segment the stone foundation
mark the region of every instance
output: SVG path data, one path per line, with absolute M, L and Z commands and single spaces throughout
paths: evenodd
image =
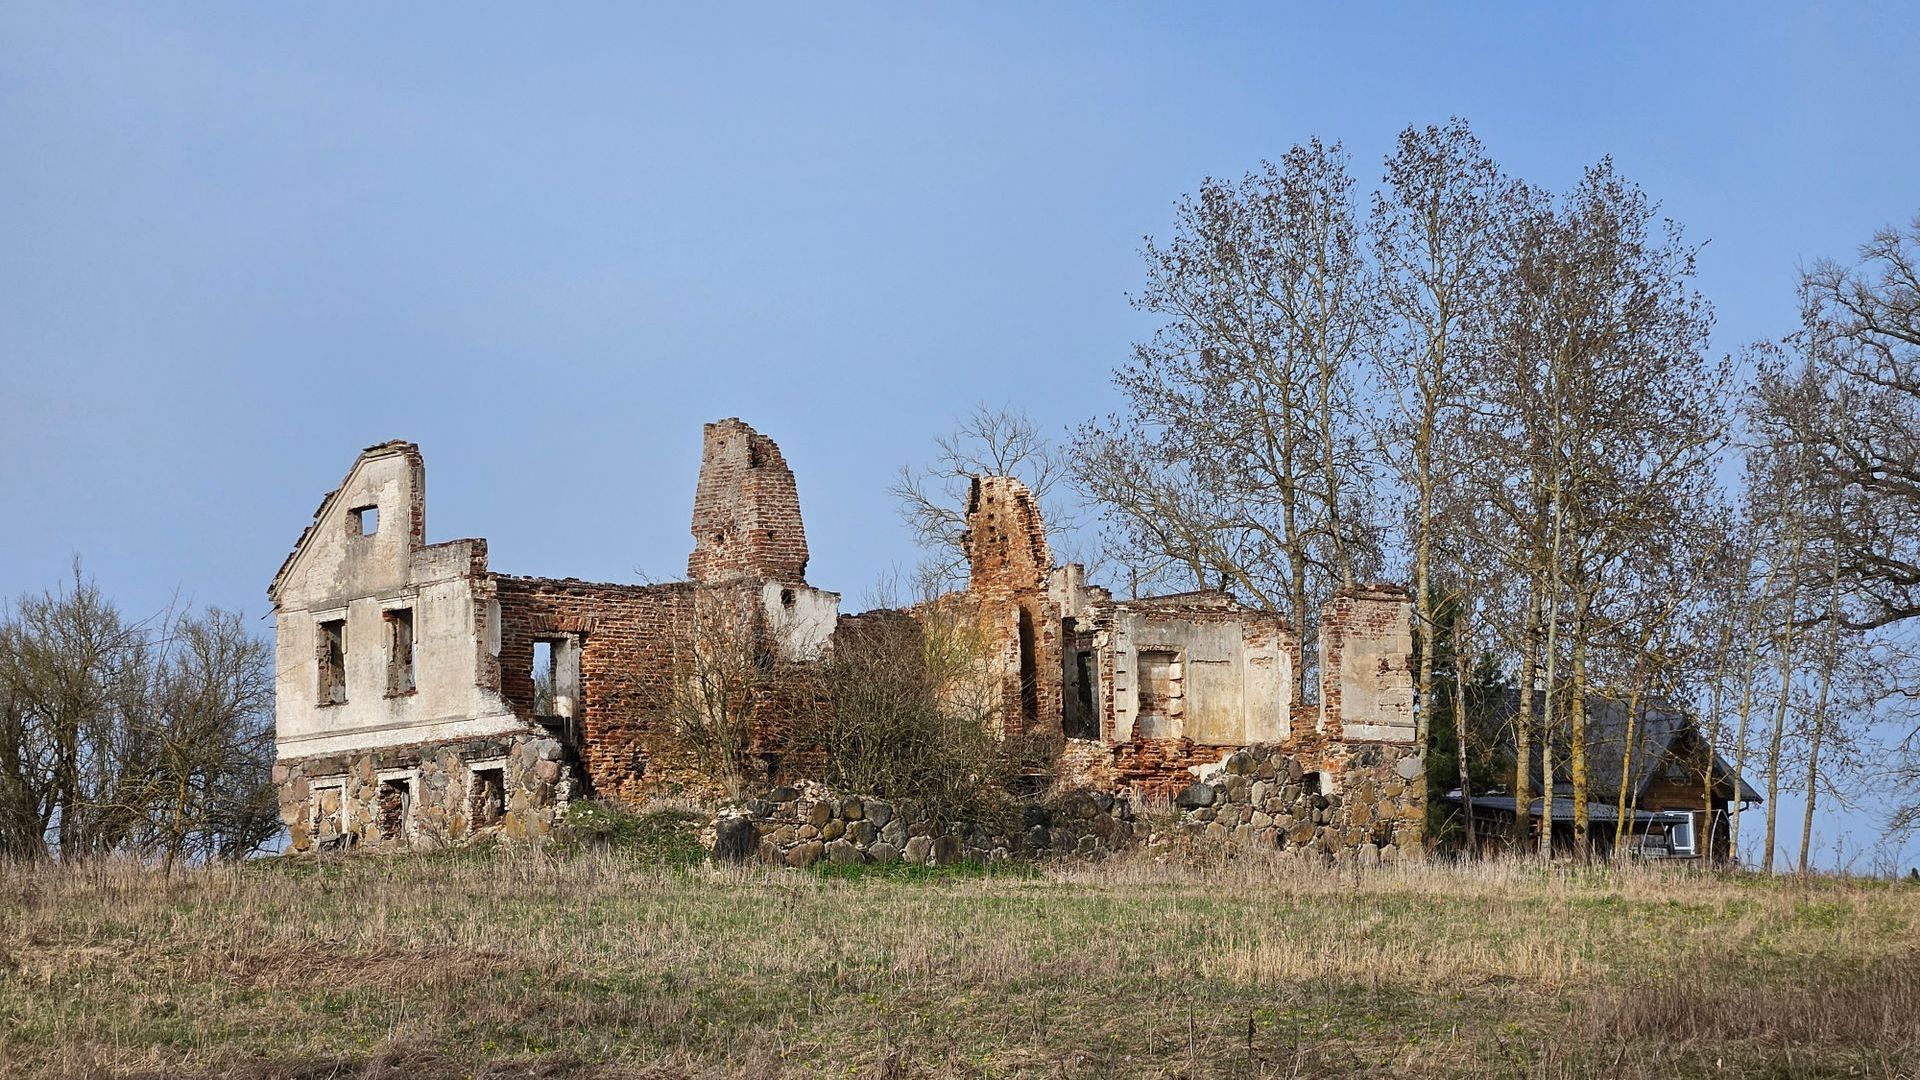
M 1416 856 L 1422 852 L 1425 805 L 1421 756 L 1413 746 L 1382 744 L 1345 745 L 1316 771 L 1279 746 L 1254 746 L 1234 753 L 1175 795 L 1180 825 L 1188 835 L 1311 856 L 1371 863 Z
M 520 840 L 546 837 L 579 790 L 576 767 L 566 760 L 561 742 L 543 735 L 526 734 L 301 758 L 281 762 L 274 768 L 281 814 L 289 833 L 288 851 L 427 848 L 489 836 Z
M 820 861 L 842 864 L 905 862 L 917 865 L 946 865 L 962 861 L 982 862 L 1049 855 L 1094 855 L 1126 848 L 1147 837 L 1148 827 L 1129 800 L 1100 793 L 1076 792 L 1045 803 L 1017 808 L 1013 820 L 994 826 L 975 824 L 936 825 L 922 815 L 877 798 L 840 795 L 820 784 L 776 789 L 718 817 L 709 836 L 716 859 L 804 867 Z

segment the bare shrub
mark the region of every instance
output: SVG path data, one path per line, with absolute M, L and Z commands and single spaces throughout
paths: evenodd
M 914 613 L 879 612 L 845 622 L 837 633 L 825 676 L 830 703 L 818 720 L 818 738 L 827 755 L 827 781 L 837 788 L 918 806 L 937 822 L 999 823 L 1011 810 L 1009 791 L 1013 770 L 1007 748 L 998 737 L 999 684 L 984 674 L 984 647 L 976 624 L 951 606 L 934 603 Z

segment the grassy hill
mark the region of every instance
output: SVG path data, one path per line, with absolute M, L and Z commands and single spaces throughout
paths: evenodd
M 479 852 L 270 862 L 162 878 L 131 866 L 0 870 L 0 1075 L 312 1077 L 1036 1076 L 1575 1075 L 1913 1075 L 1920 1070 L 1920 887 L 1899 883 L 1773 880 L 1672 871 L 1547 870 L 1533 866 L 1313 869 L 1252 858 L 1192 867 L 1125 858 L 1098 865 L 851 875 L 664 865 L 653 853 Z

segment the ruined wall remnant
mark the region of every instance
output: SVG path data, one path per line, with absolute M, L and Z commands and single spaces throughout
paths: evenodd
M 484 540 L 425 541 L 424 465 L 417 446 L 397 441 L 368 448 L 325 500 L 270 587 L 276 617 L 277 781 L 293 848 L 399 847 L 497 834 L 531 838 L 549 832 L 572 799 L 593 795 L 633 802 L 664 794 L 717 795 L 721 783 L 675 705 L 715 662 L 738 661 L 747 782 L 786 793 L 827 774 L 824 750 L 802 730 L 828 703 L 820 665 L 842 623 L 838 596 L 805 583 L 808 552 L 793 473 L 774 442 L 735 418 L 706 425 L 686 582 L 644 585 L 505 575 L 490 570 Z M 1060 804 L 1032 805 L 1020 830 L 918 824 L 882 802 L 798 795 L 764 800 L 728 842 L 785 862 L 1087 852 L 1158 841 L 1135 811 L 1157 799 L 1181 799 L 1171 832 L 1333 857 L 1386 858 L 1417 845 L 1423 795 L 1413 734 L 1410 603 L 1403 590 L 1381 585 L 1342 589 L 1323 613 L 1321 701 L 1300 704 L 1300 638 L 1281 616 L 1212 590 L 1122 600 L 1087 582 L 1081 566 L 1055 565 L 1036 498 L 1014 477 L 979 477 L 966 506 L 969 587 L 910 611 L 846 617 L 847 628 L 959 617 L 984 643 L 975 677 L 997 705 L 998 728 L 1030 789 L 1078 792 Z
M 1317 777 L 1326 805 L 1298 805 L 1295 791 L 1276 825 L 1282 792 L 1261 790 L 1258 807 L 1240 796 L 1254 781 L 1222 780 L 1220 804 L 1188 807 L 1188 825 L 1267 846 L 1327 852 L 1398 852 L 1419 833 L 1409 799 L 1423 812 L 1425 788 L 1398 775 L 1420 759 L 1413 740 L 1410 603 L 1404 591 L 1388 585 L 1342 589 L 1326 607 L 1321 626 L 1323 690 L 1317 707 L 1301 704 L 1301 638 L 1279 613 L 1246 607 L 1222 590 L 1120 600 L 1086 582 L 1079 566 L 1053 566 L 1038 505 L 1018 479 L 991 477 L 975 480 L 968 506 L 969 600 L 988 629 L 992 663 L 1005 679 L 1002 710 L 1008 732 L 1055 736 L 1053 782 L 1150 798 L 1203 790 L 1196 780 L 1252 753 L 1259 769 L 1280 768 Z
M 1354 585 L 1338 591 L 1324 608 L 1321 624 L 1321 730 L 1332 737 L 1360 741 L 1411 742 L 1415 733 L 1411 622 L 1411 600 L 1405 591 L 1390 585 Z
M 741 578 L 781 582 L 803 582 L 809 557 L 794 476 L 776 444 L 735 417 L 706 425 L 702 461 L 692 517 L 692 533 L 697 544 L 688 561 L 688 578 L 705 585 Z
M 703 597 L 747 615 L 741 647 L 770 674 L 756 685 L 747 724 L 761 782 L 779 782 L 791 768 L 819 771 L 791 734 L 811 682 L 785 678 L 821 656 L 838 617 L 838 596 L 805 584 L 806 546 L 792 474 L 774 443 L 736 419 L 708 425 L 695 511 L 694 581 L 661 585 L 627 585 L 501 575 L 488 570 L 484 540 L 425 543 L 424 466 L 417 447 L 396 441 L 367 449 L 322 506 L 270 588 L 276 616 L 278 760 L 282 809 L 297 851 L 320 843 L 389 846 L 504 831 L 513 836 L 542 834 L 571 798 L 588 793 L 633 800 L 664 792 L 711 791 L 715 785 L 669 714 L 677 686 L 688 676 Z
M 1001 712 L 1002 735 L 1012 741 L 1057 740 L 1061 735 L 1064 672 L 1060 659 L 1061 623 L 1046 600 L 1046 585 L 1054 566 L 1035 497 L 1020 480 L 1012 477 L 978 477 L 970 484 L 964 539 L 970 571 L 967 599 L 973 604 L 989 649 L 988 663 L 991 673 L 1003 683 L 1008 707 Z

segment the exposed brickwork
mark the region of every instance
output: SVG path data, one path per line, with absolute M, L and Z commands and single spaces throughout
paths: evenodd
M 581 698 L 577 706 L 579 752 L 595 794 L 633 801 L 653 794 L 713 791 L 714 783 L 677 731 L 670 710 L 677 682 L 692 663 L 698 603 L 722 603 L 751 608 L 758 600 L 757 582 L 708 587 L 690 583 L 632 586 L 502 575 L 495 579 L 501 614 L 500 653 L 501 691 L 518 715 L 534 720 L 533 646 L 540 640 L 563 639 L 578 646 Z M 792 769 L 811 776 L 818 770 L 803 750 L 795 752 L 792 735 L 801 695 L 811 694 L 815 684 L 796 668 L 767 661 L 766 683 L 758 687 L 751 724 L 753 746 L 764 763 L 764 780 L 781 783 Z M 740 645 L 760 656 L 771 650 L 762 621 L 754 620 L 753 641 Z
M 1248 608 L 1220 590 L 1124 600 L 1086 582 L 1079 566 L 1055 567 L 1036 499 L 1016 478 L 981 477 L 967 501 L 969 588 L 914 612 L 838 617 L 838 596 L 805 585 L 808 552 L 794 477 L 775 443 L 735 418 L 706 425 L 687 583 L 628 585 L 494 574 L 482 540 L 424 543 L 424 470 L 417 447 L 397 441 L 370 448 L 323 507 L 274 583 L 287 676 L 280 689 L 302 724 L 282 745 L 341 751 L 282 758 L 282 802 L 297 839 L 310 846 L 321 822 L 337 836 L 352 818 L 359 842 L 391 844 L 402 816 L 409 834 L 451 839 L 499 826 L 518 836 L 545 831 L 568 799 L 585 792 L 631 802 L 666 793 L 714 794 L 719 782 L 681 732 L 674 710 L 676 689 L 711 652 L 718 613 L 729 655 L 744 657 L 749 785 L 783 787 L 824 776 L 826 763 L 799 727 L 826 707 L 819 663 L 838 625 L 959 615 L 986 643 L 981 665 L 1010 752 L 1040 779 L 1094 798 L 1054 833 L 955 841 L 987 851 L 1073 850 L 1127 840 L 1113 807 L 1176 796 L 1258 746 L 1252 773 L 1227 771 L 1218 806 L 1189 807 L 1192 829 L 1330 853 L 1367 844 L 1404 848 L 1416 832 L 1400 823 L 1423 796 L 1405 775 L 1414 761 L 1407 595 L 1389 586 L 1344 589 L 1327 605 L 1321 629 L 1323 684 L 1318 707 L 1299 704 L 1300 638 L 1277 613 Z M 405 610 L 424 663 L 364 651 L 391 648 L 381 633 L 349 635 L 348 659 L 388 688 L 397 670 L 419 678 L 403 707 L 364 696 L 323 709 L 308 702 L 318 647 L 306 636 L 340 612 L 384 632 L 389 611 Z M 336 519 L 375 489 L 406 536 L 367 536 Z M 555 645 L 553 693 L 537 702 L 534 655 L 542 640 Z M 1278 785 L 1241 805 L 1236 793 L 1271 779 Z M 1307 792 L 1306 774 L 1324 778 L 1325 792 Z M 299 568 L 283 612 L 281 582 Z M 1293 816 L 1280 839 L 1276 813 Z M 861 859 L 887 854 L 856 845 Z
M 688 577 L 696 582 L 717 583 L 742 577 L 783 582 L 804 582 L 809 557 L 795 479 L 776 443 L 735 417 L 706 425 L 702 463 L 692 516 L 692 533 L 697 544 L 688 561 Z
M 1036 499 L 1020 480 L 1012 477 L 978 477 L 971 483 L 965 540 L 970 569 L 968 596 L 974 605 L 991 652 L 990 665 L 1006 687 L 1003 735 L 1012 742 L 1057 741 L 1061 738 L 1062 698 L 1061 620 L 1045 594 L 1053 563 Z
M 1394 737 L 1411 739 L 1414 729 L 1414 712 L 1410 623 L 1410 600 L 1405 591 L 1392 585 L 1366 584 L 1339 589 L 1323 608 L 1321 627 L 1321 729 L 1330 740 L 1345 738 L 1349 723 L 1365 727 L 1362 738 Z

